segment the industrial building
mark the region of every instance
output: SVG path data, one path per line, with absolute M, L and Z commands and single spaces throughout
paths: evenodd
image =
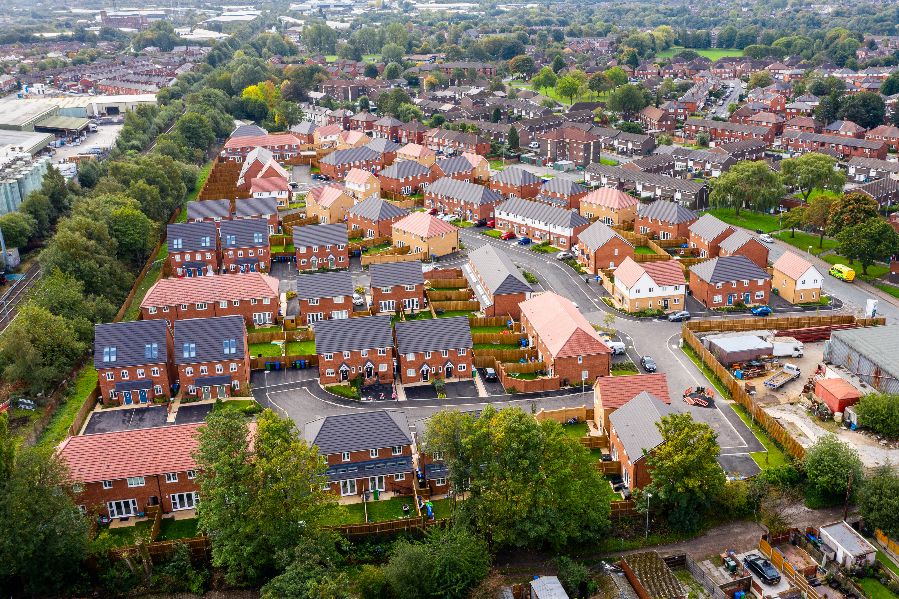
M 40 188 L 44 177 L 50 165 L 50 158 L 46 156 L 35 160 L 31 154 L 11 147 L 0 148 L 0 215 L 17 210 L 20 204 L 29 193 Z
M 832 364 L 844 368 L 868 385 L 883 393 L 899 393 L 899 325 L 861 328 L 833 331 L 830 340 L 825 344 L 824 359 Z

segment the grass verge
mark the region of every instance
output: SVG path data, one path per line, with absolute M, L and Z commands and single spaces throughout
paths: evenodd
M 336 395 L 350 399 L 359 399 L 361 395 L 358 387 L 354 385 L 349 385 L 337 384 L 335 385 L 330 385 L 325 387 L 325 390 Z
M 726 223 L 755 231 L 760 230 L 766 233 L 772 232 L 781 228 L 779 217 L 773 215 L 743 210 L 737 216 L 733 208 L 719 208 L 707 211 Z
M 899 288 L 893 285 L 882 283 L 874 283 L 875 287 L 888 294 L 894 297 L 899 298 Z
M 315 355 L 315 340 L 306 340 L 304 341 L 292 341 L 287 343 L 286 351 L 286 355 L 296 356 L 299 355 Z
M 863 275 L 860 262 L 855 262 L 845 257 L 835 254 L 827 254 L 820 257 L 831 265 L 838 264 L 844 264 L 854 269 L 857 277 L 869 282 L 882 277 L 889 273 L 889 266 L 882 264 L 874 264 L 868 267 L 868 273 Z
M 734 411 L 753 433 L 766 449 L 766 451 L 760 452 L 754 452 L 750 454 L 754 461 L 762 468 L 775 467 L 787 464 L 789 460 L 786 455 L 758 424 L 753 421 L 744 407 L 738 404 L 732 404 L 731 406 Z
M 64 402 L 58 406 L 53 416 L 37 442 L 38 446 L 54 447 L 64 440 L 68 434 L 69 429 L 73 423 L 78 412 L 91 392 L 97 386 L 98 376 L 96 369 L 88 363 L 77 375 L 73 386 L 67 394 Z
M 896 599 L 896 596 L 884 585 L 878 580 L 875 577 L 856 579 L 857 583 L 865 593 L 869 599 Z
M 825 251 L 833 250 L 837 245 L 836 240 L 826 237 L 824 238 L 822 246 L 819 248 L 819 237 L 818 235 L 800 231 L 796 231 L 794 236 L 790 231 L 780 231 L 773 236 L 778 239 L 792 246 L 803 253 L 810 250 L 813 255 L 818 255 Z

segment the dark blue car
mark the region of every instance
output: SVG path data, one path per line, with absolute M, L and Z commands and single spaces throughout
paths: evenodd
M 518 245 L 522 245 L 523 246 L 528 245 L 531 243 L 531 239 L 527 237 L 521 237 L 517 242 Z
M 770 307 L 766 305 L 761 306 L 757 306 L 751 309 L 751 313 L 756 316 L 764 317 L 768 316 L 774 312 Z

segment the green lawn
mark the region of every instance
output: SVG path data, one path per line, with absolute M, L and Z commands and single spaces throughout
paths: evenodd
M 325 386 L 325 390 L 339 396 L 351 399 L 359 399 L 360 395 L 360 391 L 356 386 L 336 384 L 334 385 Z
M 874 285 L 879 289 L 884 292 L 894 297 L 899 298 L 899 288 L 893 285 L 882 283 L 875 283 Z
M 471 327 L 471 334 L 480 333 L 500 333 L 509 330 L 507 326 L 484 326 L 480 327 Z
M 881 264 L 874 264 L 868 267 L 867 275 L 862 273 L 861 264 L 858 262 L 854 262 L 845 257 L 835 254 L 827 254 L 820 257 L 831 265 L 840 263 L 848 266 L 854 269 L 857 277 L 870 282 L 875 279 L 881 278 L 889 273 L 889 266 Z
M 568 436 L 575 439 L 579 439 L 587 435 L 588 431 L 588 426 L 586 422 L 582 423 L 581 422 L 571 425 L 564 425 L 563 428 L 564 433 Z
M 194 189 L 189 193 L 185 199 L 185 203 L 196 200 L 198 196 L 205 184 L 211 172 L 213 165 L 213 161 L 209 161 L 200 168 L 198 175 L 197 183 Z M 187 221 L 187 210 L 182 208 L 176 222 L 183 223 Z
M 553 254 L 557 253 L 562 250 L 558 248 L 547 244 L 540 244 L 532 245 L 531 250 L 538 253 L 547 254 Z
M 251 343 L 249 346 L 249 352 L 252 357 L 256 357 L 261 354 L 264 357 L 279 357 L 283 355 L 283 344 L 267 343 Z
M 99 535 L 106 535 L 111 539 L 111 544 L 115 547 L 126 547 L 133 546 L 138 538 L 143 536 L 149 539 L 150 529 L 153 523 L 149 520 L 136 522 L 133 526 L 127 526 L 115 528 L 101 527 L 99 531 Z
M 899 566 L 887 555 L 883 551 L 878 549 L 877 554 L 877 560 L 881 562 L 885 567 L 891 570 L 895 574 L 899 575 Z
M 289 243 L 285 245 L 271 245 L 270 249 L 272 253 L 295 253 L 295 247 L 293 243 Z
M 756 437 L 765 447 L 767 451 L 759 452 L 755 452 L 750 454 L 753 459 L 761 468 L 781 466 L 789 462 L 786 455 L 770 438 L 761 426 L 753 422 L 743 406 L 736 404 L 732 404 L 732 408 L 750 429 Z
M 696 53 L 713 61 L 725 57 L 742 57 L 745 51 L 738 49 L 730 49 L 710 48 L 708 49 L 693 49 Z M 674 56 L 679 52 L 685 48 L 678 46 L 674 46 L 656 54 L 656 58 L 670 58 Z
M 488 161 L 491 169 L 499 171 L 504 169 L 506 165 L 503 159 L 493 159 Z
M 98 380 L 98 375 L 94 366 L 88 363 L 78 374 L 72 387 L 66 397 L 65 402 L 58 406 L 52 418 L 40 437 L 37 444 L 46 447 L 55 447 L 67 437 L 69 428 L 73 423 L 77 414 L 90 392 L 96 387 Z
M 471 316 L 474 312 L 470 311 L 460 310 L 447 310 L 437 315 L 438 318 L 448 318 L 458 316 Z
M 160 531 L 156 541 L 162 541 L 192 538 L 198 536 L 197 527 L 198 522 L 196 518 L 176 520 L 171 518 L 162 518 L 160 524 Z
M 392 247 L 390 243 L 387 242 L 376 245 L 364 248 L 362 251 L 363 254 L 368 254 L 377 253 L 383 251 Z
M 405 321 L 421 320 L 425 320 L 432 319 L 433 316 L 429 309 L 425 311 L 423 311 L 411 314 L 405 314 Z M 397 319 L 393 322 L 400 319 L 395 316 L 393 317 Z
M 213 403 L 213 409 L 219 411 L 235 411 L 240 412 L 252 405 L 256 404 L 256 401 L 252 399 L 238 399 L 234 400 L 230 400 Z
M 834 192 L 829 190 L 813 189 L 809 195 L 808 202 L 812 202 L 814 200 L 821 197 L 827 197 L 835 199 L 841 197 L 842 193 Z
M 410 508 L 410 517 L 417 516 L 413 497 L 404 497 L 376 501 L 372 500 L 366 504 L 360 503 L 346 505 L 339 508 L 340 513 L 337 517 L 335 524 L 358 524 L 365 523 L 365 511 L 367 507 L 368 521 L 379 522 L 404 518 L 402 506 L 407 503 Z
M 625 362 L 627 363 L 614 364 L 611 369 L 611 376 L 626 376 L 640 373 L 637 367 L 633 362 Z
M 480 350 L 501 349 L 518 349 L 520 346 L 517 344 L 504 344 L 482 343 L 476 343 L 472 346 L 475 350 L 482 349 Z
M 497 239 L 499 239 L 503 233 L 502 231 L 495 229 L 489 229 L 481 232 L 484 235 Z
M 294 356 L 299 355 L 315 355 L 315 340 L 307 340 L 305 341 L 291 341 L 287 343 L 286 354 Z
M 149 289 L 162 277 L 162 268 L 167 258 L 168 253 L 167 244 L 163 243 L 158 252 L 153 258 L 154 262 L 153 266 L 149 269 L 137 289 L 131 304 L 124 314 L 123 321 L 132 321 L 137 320 L 140 313 L 140 305 Z M 186 210 L 182 212 L 186 215 Z
M 791 236 L 791 232 L 787 230 L 775 233 L 774 237 L 794 247 L 802 252 L 807 252 L 811 245 L 811 254 L 817 255 L 825 251 L 834 249 L 837 245 L 837 241 L 831 238 L 825 237 L 823 241 L 823 247 L 819 248 L 819 237 L 818 235 L 800 231 L 795 231 L 795 236 Z
M 758 230 L 768 233 L 772 232 L 781 228 L 779 217 L 773 215 L 749 211 L 745 209 L 741 211 L 739 215 L 735 215 L 735 211 L 731 208 L 718 208 L 716 209 L 710 209 L 708 212 L 723 221 L 729 224 L 749 229 L 753 231 Z
M 619 162 L 619 161 L 613 159 L 605 158 L 600 157 L 600 162 L 602 165 L 613 166 L 618 166 Z
M 248 334 L 267 332 L 282 332 L 282 327 L 278 325 L 270 325 L 272 326 L 258 327 L 251 327 L 247 329 Z
M 529 89 L 535 91 L 562 104 L 569 105 L 572 103 L 570 98 L 559 96 L 554 88 L 547 88 L 536 90 L 530 82 L 518 81 L 511 81 L 512 87 Z M 573 102 L 586 101 L 600 101 L 608 98 L 609 92 L 597 93 L 592 91 L 588 91 L 575 97 Z
M 508 376 L 513 379 L 528 380 L 535 380 L 538 376 L 534 373 L 517 373 L 513 372 L 508 374 Z
M 434 500 L 432 501 L 435 518 L 438 520 L 448 518 L 452 515 L 453 504 L 451 498 L 443 498 L 445 499 Z
M 875 577 L 868 578 L 856 579 L 857 583 L 865 593 L 869 599 L 896 599 L 896 595 L 891 592 L 888 588 L 881 583 Z
M 654 250 L 647 246 L 635 246 L 634 250 L 635 254 L 639 254 L 650 255 L 655 254 Z

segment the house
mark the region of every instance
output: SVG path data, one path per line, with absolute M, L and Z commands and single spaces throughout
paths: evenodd
M 634 258 L 634 246 L 613 229 L 602 222 L 596 221 L 579 234 L 575 253 L 579 262 L 591 274 L 597 275 L 602 270 L 613 269 L 620 265 L 627 257 Z
M 719 256 L 729 256 L 740 255 L 745 256 L 751 260 L 762 269 L 767 268 L 769 248 L 755 236 L 744 230 L 735 230 L 732 234 L 725 238 L 719 245 Z
M 399 127 L 396 141 L 403 144 L 412 143 L 423 144 L 425 139 L 425 135 L 430 129 L 418 121 L 414 120 L 400 125 Z
M 537 349 L 539 360 L 545 363 L 548 375 L 561 377 L 563 385 L 593 382 L 596 378 L 609 375 L 611 351 L 592 326 L 570 300 L 553 292 L 545 292 L 534 296 L 520 304 L 522 329 L 529 341 L 530 346 Z
M 382 492 L 393 495 L 411 495 L 413 482 L 412 444 L 404 412 L 396 410 L 379 410 L 370 412 L 360 412 L 324 417 L 308 423 L 304 426 L 304 435 L 306 442 L 316 447 L 327 463 L 325 488 L 342 497 L 360 497 L 366 493 L 373 493 L 377 499 Z
M 400 148 L 396 153 L 396 161 L 415 161 L 426 167 L 430 167 L 436 163 L 436 152 L 423 145 L 414 143 L 409 143 Z
M 293 228 L 293 239 L 296 255 L 296 262 L 298 270 L 315 270 L 319 268 L 345 268 L 349 267 L 348 231 L 345 223 L 302 226 Z
M 433 150 L 442 152 L 447 155 L 458 154 L 469 152 L 484 156 L 490 152 L 490 141 L 472 133 L 465 133 L 457 131 L 452 131 L 439 128 L 425 131 L 423 140 L 415 143 L 421 143 Z M 402 139 L 403 135 L 401 131 L 401 141 L 407 143 L 412 140 Z
M 832 413 L 844 413 L 847 408 L 859 402 L 861 396 L 861 392 L 847 380 L 837 376 L 833 378 L 824 377 L 822 378 L 816 378 L 814 394 L 818 399 L 826 404 Z
M 272 134 L 231 137 L 225 143 L 220 153 L 221 158 L 230 161 L 243 162 L 247 156 L 257 148 L 261 148 L 268 151 L 276 161 L 286 161 L 298 155 L 305 146 L 298 137 L 291 133 L 283 133 L 279 134 Z
M 771 287 L 771 275 L 748 258 L 741 255 L 713 258 L 690 267 L 689 280 L 689 288 L 694 298 L 708 308 L 718 308 L 740 304 L 750 305 L 755 304 L 768 304 Z
M 548 180 L 542 185 L 538 194 L 534 200 L 566 209 L 579 210 L 581 199 L 588 194 L 588 189 L 573 180 L 565 178 L 554 178 Z
M 357 318 L 325 320 L 315 323 L 315 352 L 318 357 L 319 375 L 319 382 L 324 385 L 350 381 L 361 377 L 363 385 L 378 383 L 391 383 L 394 379 L 393 337 L 391 319 L 390 315 Z
M 407 313 L 415 312 L 424 307 L 425 303 L 424 288 L 424 278 L 421 263 L 416 261 L 373 264 L 369 267 L 371 298 L 371 306 L 379 312 L 394 313 L 401 310 Z
M 635 231 L 655 239 L 667 240 L 672 239 L 686 239 L 689 235 L 689 228 L 698 218 L 697 214 L 684 206 L 674 202 L 662 200 L 657 200 L 648 204 L 641 204 L 638 209 L 634 224 Z
M 179 277 L 194 277 L 212 275 L 220 270 L 220 261 L 217 241 L 218 235 L 216 224 L 212 222 L 195 222 L 193 223 L 176 223 L 167 225 L 168 264 L 172 273 Z
M 171 325 L 177 320 L 213 316 L 241 315 L 248 325 L 263 326 L 272 324 L 280 314 L 279 303 L 279 283 L 277 279 L 261 273 L 242 274 L 226 274 L 207 277 L 178 279 L 174 278 L 160 279 L 148 291 L 140 305 L 141 319 L 167 319 Z
M 453 225 L 424 212 L 414 212 L 393 223 L 391 229 L 391 235 L 394 247 L 409 247 L 412 253 L 424 253 L 429 256 L 443 256 L 455 252 L 460 246 L 458 228 Z
M 637 116 L 638 120 L 646 131 L 653 132 L 673 131 L 676 125 L 676 120 L 674 115 L 665 110 L 652 106 L 648 106 L 640 111 Z
M 899 179 L 899 162 L 860 157 L 852 157 L 847 164 L 847 175 L 849 180 L 861 183 L 865 183 L 872 180 L 886 178 L 890 178 Z
M 302 121 L 290 128 L 290 132 L 294 134 L 302 143 L 310 145 L 315 144 L 315 138 L 314 134 L 317 128 L 317 125 L 311 121 Z
M 864 194 L 872 199 L 882 206 L 886 206 L 894 204 L 899 200 L 899 180 L 891 178 L 882 178 L 867 183 L 858 187 L 853 191 Z
M 387 115 L 375 121 L 372 128 L 372 136 L 376 138 L 384 138 L 396 142 L 398 141 L 400 128 L 403 126 L 403 122 L 391 116 Z
M 532 199 L 537 197 L 543 184 L 543 180 L 529 171 L 518 167 L 509 167 L 492 175 L 489 185 L 490 189 L 510 198 L 517 198 Z
M 576 166 L 585 167 L 591 163 L 600 161 L 602 145 L 602 138 L 592 132 L 587 128 L 563 124 L 562 126 L 536 132 L 535 140 L 539 145 L 538 153 L 548 163 L 567 161 L 572 163 Z
M 747 140 L 758 140 L 769 144 L 773 143 L 776 136 L 773 127 L 703 119 L 691 117 L 687 119 L 683 131 L 684 140 L 695 140 L 698 133 L 703 132 L 708 133 L 711 140 L 715 142 L 731 142 Z
M 636 198 L 617 189 L 609 187 L 601 187 L 587 194 L 580 202 L 580 214 L 587 218 L 592 220 L 596 219 L 608 225 L 621 225 L 634 222 L 640 202 Z
M 336 147 L 339 141 L 339 136 L 343 129 L 339 124 L 329 124 L 318 128 L 313 132 L 314 146 L 319 149 L 326 149 Z
M 848 570 L 872 565 L 876 560 L 877 548 L 844 521 L 840 521 L 820 527 L 819 532 L 819 537 L 822 542 L 821 550 L 826 556 L 835 561 L 842 567 Z
M 270 235 L 274 234 L 280 230 L 280 225 L 279 214 L 277 209 L 279 204 L 274 197 L 252 197 L 254 198 L 236 199 L 234 203 L 234 219 L 255 219 L 260 218 L 265 219 L 268 224 L 268 230 Z
M 865 140 L 880 141 L 886 143 L 891 150 L 895 152 L 899 152 L 899 127 L 891 125 L 879 125 L 866 132 L 864 136 Z
M 347 215 L 347 223 L 352 231 L 363 231 L 363 238 L 390 237 L 392 225 L 410 213 L 408 211 L 378 197 L 369 197 L 350 208 Z
M 206 222 L 211 222 L 216 223 L 216 227 L 223 220 L 229 220 L 231 217 L 231 201 L 227 199 L 215 200 L 192 201 L 187 204 L 187 223 Z
M 665 403 L 670 404 L 668 383 L 666 375 L 662 373 L 654 373 L 598 378 L 594 385 L 594 420 L 598 430 L 608 435 L 610 428 L 610 415 L 642 392 L 647 392 Z
M 411 160 L 395 161 L 391 166 L 381 170 L 378 176 L 382 192 L 389 197 L 406 196 L 411 196 L 419 193 L 426 189 L 431 182 L 435 180 L 436 176 L 432 169 L 416 161 Z
M 242 164 L 241 168 L 237 181 L 237 187 L 244 188 L 251 186 L 253 181 L 260 180 L 271 179 L 276 182 L 287 182 L 289 178 L 288 172 L 280 165 L 272 152 L 264 147 L 257 147 L 248 153 Z
M 223 398 L 248 392 L 250 369 L 246 322 L 237 315 L 181 320 L 176 321 L 174 327 L 174 359 L 182 394 L 189 396 L 197 396 L 201 399 Z
M 330 184 L 310 189 L 306 197 L 306 215 L 310 218 L 314 218 L 321 224 L 333 224 L 342 223 L 346 220 L 349 210 L 354 204 L 354 200 L 340 184 Z
M 435 379 L 470 378 L 473 374 L 472 341 L 469 320 L 464 316 L 426 320 L 400 321 L 395 324 L 396 345 L 399 361 L 400 380 L 404 384 L 429 381 Z
M 670 405 L 646 391 L 642 391 L 619 408 L 613 411 L 609 417 L 609 437 L 612 459 L 620 462 L 623 481 L 631 489 L 642 489 L 652 481 L 646 458 L 664 441 L 657 427 L 663 417 L 677 413 Z
M 793 304 L 819 302 L 822 297 L 824 277 L 809 261 L 794 252 L 786 251 L 773 264 L 773 273 L 772 285 L 780 297 Z
M 700 250 L 700 257 L 713 257 L 719 255 L 720 247 L 720 243 L 734 232 L 735 229 L 709 213 L 703 215 L 688 227 L 689 234 L 688 236 L 690 247 Z
M 396 153 L 402 146 L 400 144 L 384 138 L 377 138 L 368 142 L 365 147 L 375 151 L 381 155 L 383 167 L 390 165 L 395 161 Z
M 623 169 L 633 170 L 648 173 L 659 174 L 671 176 L 675 176 L 676 166 L 680 161 L 676 160 L 677 154 L 681 149 L 675 147 L 669 154 L 667 150 L 670 146 L 665 146 L 665 151 L 640 157 L 622 165 Z M 685 150 L 689 152 L 692 150 Z
M 594 163 L 585 169 L 585 176 L 588 184 L 614 187 L 635 192 L 641 198 L 670 200 L 693 209 L 700 209 L 707 206 L 710 188 L 707 183 L 698 181 L 679 178 L 666 175 Z
M 454 214 L 467 221 L 474 221 L 493 218 L 495 208 L 503 199 L 501 193 L 490 188 L 478 184 L 447 177 L 441 177 L 428 186 L 424 196 L 424 205 L 437 209 L 440 213 Z
M 651 135 L 622 132 L 614 138 L 614 148 L 616 153 L 626 156 L 644 156 L 650 154 L 656 146 L 655 138 Z
M 358 130 L 350 129 L 341 132 L 338 136 L 337 149 L 340 150 L 344 150 L 361 147 L 367 145 L 371 138 L 363 132 Z
M 197 466 L 194 455 L 198 447 L 198 432 L 203 422 L 119 431 L 99 434 L 69 436 L 59 446 L 57 454 L 66 466 L 75 502 L 85 513 L 115 519 L 141 516 L 151 506 L 159 506 L 163 514 L 193 509 L 199 498 L 196 480 Z M 106 459 L 114 455 L 116 459 Z
M 138 320 L 99 324 L 95 325 L 94 352 L 94 366 L 98 373 L 101 402 L 112 405 L 132 405 L 147 404 L 157 399 L 168 399 L 175 376 L 171 367 L 173 342 L 172 331 L 165 320 Z
M 784 123 L 783 132 L 799 132 L 820 133 L 822 128 L 821 124 L 813 118 L 809 116 L 794 116 Z
M 319 161 L 321 174 L 328 177 L 332 180 L 343 180 L 352 167 L 376 173 L 384 166 L 382 154 L 368 147 L 364 146 L 335 150 Z
M 780 141 L 782 148 L 796 154 L 828 150 L 837 153 L 844 159 L 848 159 L 854 156 L 860 156 L 885 160 L 887 155 L 887 144 L 879 140 L 860 139 L 853 137 L 805 132 L 791 132 L 783 133 Z
M 375 123 L 380 119 L 367 111 L 361 111 L 350 118 L 350 127 L 351 129 L 368 133 L 372 131 Z
M 352 277 L 348 271 L 310 273 L 301 275 L 293 281 L 298 303 L 299 321 L 307 325 L 324 320 L 349 318 L 353 310 L 352 298 L 354 291 Z
M 858 138 L 860 139 L 865 137 L 866 129 L 852 121 L 846 120 L 837 120 L 824 127 L 823 132 L 826 135 L 832 135 L 845 137 Z
M 488 316 L 507 316 L 516 321 L 520 316 L 520 303 L 530 298 L 533 290 L 519 269 L 505 251 L 486 244 L 479 248 L 469 252 L 469 261 L 463 268 L 463 272 L 479 302 L 481 310 Z
M 439 177 L 448 177 L 469 182 L 485 181 L 489 180 L 489 170 L 485 173 L 481 172 L 464 156 L 454 156 L 438 160 L 435 164 L 436 175 Z
M 570 249 L 575 245 L 578 235 L 589 226 L 589 221 L 577 212 L 550 205 L 519 198 L 512 198 L 495 207 L 496 228 L 505 231 L 512 231 L 520 237 L 528 237 L 537 242 L 548 241 L 551 245 L 564 250 Z
M 344 191 L 356 202 L 362 201 L 370 197 L 379 195 L 381 189 L 379 177 L 369 171 L 356 168 L 352 168 L 346 175 L 344 182 Z
M 244 219 L 227 221 L 222 223 L 220 229 L 220 237 L 222 253 L 222 272 L 268 272 L 270 268 L 271 258 L 268 223 L 263 218 L 257 219 Z
M 627 256 L 614 271 L 614 297 L 626 312 L 639 312 L 643 310 L 660 310 L 666 312 L 685 310 L 686 283 L 682 267 L 677 260 L 668 260 L 639 263 Z

